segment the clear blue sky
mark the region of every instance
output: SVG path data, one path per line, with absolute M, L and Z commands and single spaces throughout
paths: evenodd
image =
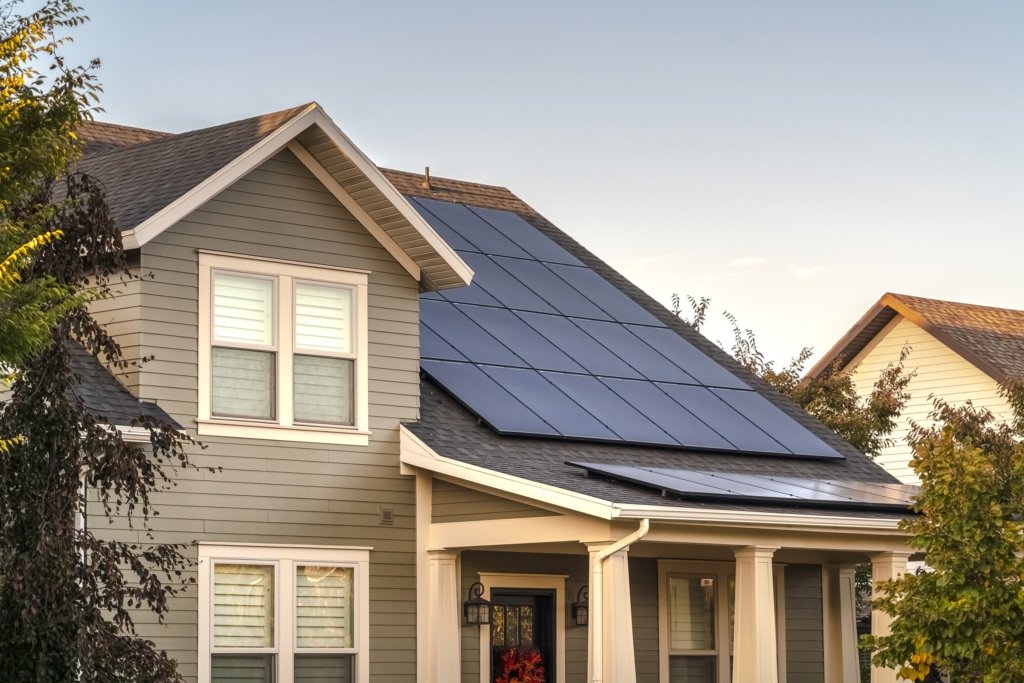
M 221 0 L 81 0 L 93 22 L 77 32 L 72 58 L 101 57 L 107 121 L 178 132 L 317 100 L 378 165 L 506 186 L 664 303 L 673 292 L 708 296 L 755 330 L 769 354 L 783 360 L 807 344 L 824 353 L 886 290 L 1024 310 L 1024 2 L 788 2 L 397 2 Z M 715 324 L 708 336 L 728 342 L 725 325 Z

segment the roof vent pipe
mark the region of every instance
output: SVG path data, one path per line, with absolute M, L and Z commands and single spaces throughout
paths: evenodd
M 603 679 L 603 562 L 612 555 L 628 547 L 646 536 L 650 528 L 650 519 L 643 519 L 638 530 L 601 550 L 594 557 L 593 575 L 591 585 L 590 609 L 593 626 L 593 683 L 602 683 Z
M 425 189 L 432 189 L 430 181 L 430 171 L 429 167 L 425 167 L 424 180 L 420 185 Z

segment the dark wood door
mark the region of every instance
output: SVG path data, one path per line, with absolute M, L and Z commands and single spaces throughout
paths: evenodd
M 555 680 L 554 641 L 555 622 L 554 617 L 554 592 L 506 590 L 494 589 L 491 594 L 493 609 L 491 632 L 491 661 L 492 681 L 501 680 L 505 673 L 507 656 L 512 649 L 518 654 L 537 654 L 544 669 L 543 681 L 550 683 Z M 512 678 L 508 683 L 515 683 L 516 678 Z

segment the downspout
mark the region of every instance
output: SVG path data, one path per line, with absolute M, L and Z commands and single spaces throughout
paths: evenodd
M 593 683 L 602 683 L 603 677 L 603 562 L 612 555 L 628 547 L 646 536 L 650 528 L 650 519 L 643 519 L 637 531 L 604 548 L 595 555 L 591 591 L 591 618 L 593 622 L 593 670 Z

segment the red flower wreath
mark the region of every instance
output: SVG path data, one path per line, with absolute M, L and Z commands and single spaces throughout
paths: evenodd
M 502 655 L 503 675 L 495 679 L 494 683 L 545 683 L 545 672 L 540 654 L 535 651 L 525 651 L 515 648 L 511 648 Z

